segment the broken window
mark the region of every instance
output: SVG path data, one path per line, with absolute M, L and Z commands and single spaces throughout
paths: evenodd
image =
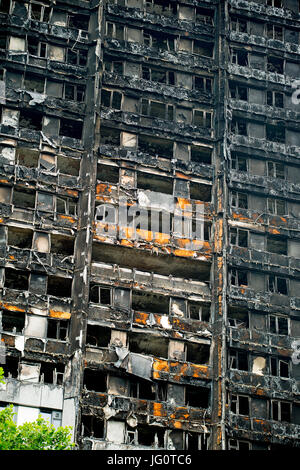
M 83 387 L 88 390 L 91 391 L 98 392 L 102 392 L 106 393 L 107 391 L 107 374 L 103 373 L 102 371 L 86 368 L 84 370 Z
M 152 334 L 137 333 L 129 332 L 128 337 L 128 347 L 131 352 L 159 357 L 168 358 L 168 350 L 169 340 L 161 336 L 155 336 Z
M 284 295 L 288 295 L 288 286 L 287 279 L 273 275 L 268 275 L 268 291 L 272 293 L 276 293 Z
M 160 448 L 164 448 L 164 439 L 165 429 L 161 427 L 157 426 L 142 425 L 138 425 L 137 430 L 137 436 L 138 444 L 142 446 Z
M 214 11 L 212 10 L 201 7 L 196 7 L 196 23 L 203 23 L 209 25 L 213 25 L 214 23 Z
M 157 118 L 165 119 L 166 120 L 173 121 L 174 119 L 174 106 L 172 105 L 162 103 L 145 99 L 141 99 L 141 114 Z
M 249 371 L 249 360 L 247 352 L 235 350 L 230 350 L 229 359 L 229 368 L 231 369 L 235 369 L 245 371 Z
M 19 248 L 31 249 L 32 245 L 32 237 L 33 233 L 32 230 L 17 228 L 19 227 L 8 226 L 8 245 L 13 246 Z
M 267 173 L 268 177 L 281 179 L 285 179 L 286 178 L 285 171 L 285 165 L 282 163 L 281 163 L 269 161 L 267 163 Z
M 24 147 L 18 147 L 16 150 L 16 161 L 18 165 L 24 166 L 28 168 L 36 168 L 38 167 L 39 155 L 39 151 L 33 150 Z
M 248 208 L 248 195 L 244 193 L 233 191 L 232 190 L 231 197 L 231 204 L 233 208 L 249 209 Z
M 42 78 L 37 75 L 31 74 L 26 72 L 24 80 L 24 87 L 26 90 L 34 92 L 43 94 L 44 93 L 45 83 L 45 78 Z
M 292 411 L 292 403 L 276 400 L 271 400 L 270 413 L 270 419 L 276 421 L 291 423 Z
M 163 0 L 146 0 L 145 2 L 146 10 L 147 12 L 167 16 L 176 15 L 177 11 L 177 3 L 175 2 Z
M 9 0 L 0 0 L 0 12 L 5 13 L 9 13 L 10 11 L 10 5 L 11 1 Z
M 234 64 L 241 66 L 248 66 L 249 62 L 248 59 L 248 52 L 243 50 L 232 50 L 231 55 L 231 62 Z
M 81 418 L 81 427 L 82 425 L 81 435 L 84 437 L 89 437 L 101 439 L 104 438 L 104 421 L 98 417 L 97 416 L 89 415 L 82 415 Z
M 230 411 L 235 414 L 247 416 L 249 416 L 249 397 L 247 396 L 231 394 L 230 405 Z
M 112 305 L 112 296 L 113 292 L 112 289 L 104 286 L 100 286 L 99 284 L 91 283 L 90 286 L 90 302 L 91 302 L 103 305 Z
M 108 72 L 112 72 L 117 75 L 123 75 L 124 73 L 124 66 L 122 61 L 116 61 L 106 58 L 104 60 L 104 70 Z
M 232 17 L 231 20 L 231 29 L 236 32 L 245 33 L 247 33 L 247 21 L 241 18 L 237 17 Z
M 269 124 L 266 125 L 266 136 L 267 140 L 269 140 L 273 142 L 281 143 L 285 143 L 286 139 L 285 132 L 285 128 L 283 124 L 279 123 L 277 125 L 273 125 Z
M 120 92 L 109 90 L 103 88 L 101 91 L 101 105 L 106 107 L 120 110 L 121 108 L 122 99 L 122 95 Z
M 35 191 L 25 190 L 21 190 L 23 191 L 14 188 L 13 192 L 13 196 L 12 203 L 15 207 L 27 209 L 28 208 L 34 208 L 35 206 L 35 199 L 36 195 Z
M 73 49 L 68 48 L 67 51 L 66 62 L 71 65 L 77 66 L 86 67 L 87 63 L 88 50 L 78 49 Z
M 188 301 L 188 308 L 187 310 L 189 318 L 206 322 L 209 322 L 210 318 L 210 305 L 197 302 L 193 301 Z
M 267 251 L 273 253 L 284 255 L 286 256 L 287 254 L 287 239 L 282 239 L 278 237 L 272 237 L 268 236 L 267 239 Z
M 142 66 L 142 78 L 146 80 L 152 81 L 172 86 L 175 85 L 175 72 L 162 69 L 156 69 L 155 67 L 151 67 L 143 65 Z
M 187 385 L 185 388 L 185 402 L 187 406 L 195 407 L 200 408 L 208 408 L 209 404 L 210 391 L 209 389 L 205 387 L 201 387 L 191 386 Z
M 4 286 L 10 289 L 14 289 L 23 291 L 27 291 L 28 287 L 29 273 L 22 271 L 17 270 L 10 268 L 6 267 L 8 268 L 5 268 L 5 281 Z
M 59 135 L 81 140 L 82 137 L 83 123 L 82 121 L 72 120 L 71 119 L 61 118 L 60 121 L 60 126 Z
M 192 451 L 204 450 L 208 450 L 208 439 L 209 439 L 207 434 L 203 433 L 200 434 L 195 432 L 186 432 L 185 435 L 185 441 L 184 443 L 185 447 L 183 447 L 187 450 Z
M 15 334 L 18 333 L 23 334 L 23 332 L 25 325 L 25 314 L 22 312 L 16 312 L 3 310 L 2 313 L 2 322 L 1 320 L 2 327 L 2 331 L 5 332 L 11 332 Z M 18 287 L 14 287 L 12 288 L 16 288 Z
M 151 47 L 155 48 L 161 51 L 174 51 L 174 48 L 175 40 L 173 36 L 167 35 L 164 31 L 163 33 L 151 31 L 152 32 L 143 30 L 144 43 L 145 45 Z
M 211 93 L 212 91 L 212 83 L 213 79 L 208 77 L 196 76 L 194 77 L 193 86 L 194 84 L 193 88 L 196 90 L 202 91 L 204 92 Z
M 172 195 L 173 193 L 173 181 L 171 178 L 163 177 L 155 175 L 149 173 L 137 172 L 137 189 L 149 190 L 167 194 Z
M 249 231 L 236 228 L 232 228 L 230 231 L 230 243 L 233 245 L 241 247 L 248 247 L 248 232 Z
M 283 28 L 280 26 L 279 26 L 272 24 L 267 24 L 267 35 L 268 39 L 283 41 Z
M 249 326 L 249 311 L 241 307 L 229 307 L 228 316 L 228 322 L 231 327 L 244 328 L 248 328 Z
M 74 199 L 70 198 L 62 198 L 56 197 L 56 212 L 59 214 L 63 214 L 72 216 L 76 216 L 77 214 L 77 203 Z
M 74 237 L 64 236 L 52 233 L 51 236 L 51 253 L 60 254 L 66 256 L 73 256 L 74 252 Z
M 269 315 L 269 329 L 270 333 L 281 335 L 288 335 L 289 333 L 289 318 L 287 317 L 276 315 Z
M 286 205 L 286 201 L 284 200 L 272 198 L 267 198 L 267 210 L 269 214 L 281 216 L 287 215 Z
M 246 441 L 233 439 L 229 439 L 228 444 L 228 450 L 237 450 L 235 451 L 242 450 L 247 451 L 251 450 L 252 447 L 250 442 Z
M 198 163 L 209 164 L 209 166 L 212 162 L 212 148 L 208 147 L 200 146 L 193 146 L 192 144 L 191 149 L 191 161 L 193 161 Z
M 267 5 L 270 6 L 278 8 L 282 8 L 282 0 L 267 0 Z
M 197 200 L 205 202 L 211 202 L 211 193 L 212 189 L 211 185 L 199 183 L 196 183 L 191 181 L 190 184 L 190 198 L 193 200 Z
M 125 38 L 125 29 L 124 25 L 118 23 L 106 22 L 106 35 L 111 38 L 114 38 L 120 40 L 124 40 Z
M 280 58 L 273 56 L 268 56 L 267 59 L 267 71 L 273 73 L 283 74 L 284 72 L 284 60 Z
M 80 171 L 80 168 L 81 160 L 77 158 L 66 157 L 64 156 L 58 155 L 57 158 L 57 169 L 59 173 L 73 176 L 78 176 Z
M 45 384 L 62 385 L 63 383 L 64 374 L 65 368 L 64 364 L 54 363 L 55 364 L 45 362 L 41 362 L 40 375 L 40 381 Z
M 120 131 L 117 129 L 101 126 L 100 129 L 100 140 L 101 144 L 120 146 Z
M 241 171 L 248 171 L 248 159 L 245 157 L 236 153 L 237 152 L 232 152 L 231 157 L 231 167 L 232 169 L 240 172 Z
M 270 363 L 269 367 L 270 369 L 270 373 L 272 376 L 276 376 L 285 378 L 289 378 L 290 376 L 290 365 L 289 360 L 280 359 L 279 357 L 270 357 Z
M 212 111 L 194 110 L 193 112 L 193 124 L 197 126 L 208 128 L 211 128 L 212 126 Z
M 48 276 L 47 295 L 49 295 L 59 297 L 71 297 L 72 279 L 68 278 L 61 277 L 55 276 Z
M 68 333 L 69 321 L 67 320 L 60 320 L 48 319 L 47 328 L 47 338 L 55 339 L 58 340 L 63 341 L 67 341 Z
M 248 273 L 246 270 L 242 270 L 234 268 L 233 268 L 230 273 L 230 284 L 235 286 L 239 286 L 243 287 L 248 286 Z
M 42 42 L 35 38 L 28 37 L 27 40 L 28 48 L 28 52 L 30 55 L 42 58 L 46 58 L 47 56 L 47 47 L 48 47 L 46 42 Z
M 233 82 L 230 82 L 229 87 L 230 93 L 230 97 L 233 99 L 235 99 L 244 101 L 248 101 L 248 88 L 245 86 L 243 86 Z
M 4 376 L 7 378 L 18 378 L 19 364 L 19 359 L 18 357 L 10 356 L 6 356 L 5 361 L 4 372 Z M 25 324 L 25 320 L 24 318 L 24 322 Z
M 132 293 L 132 309 L 136 311 L 148 312 L 152 313 L 163 314 L 168 314 L 169 310 L 169 297 L 163 295 L 141 291 L 133 290 Z
M 110 328 L 102 327 L 92 324 L 88 324 L 87 327 L 86 344 L 90 346 L 103 347 L 108 347 L 111 337 L 111 332 Z
M 83 31 L 88 31 L 89 27 L 89 17 L 88 15 L 78 14 L 72 14 L 68 13 L 67 16 L 67 25 L 68 27 L 77 29 Z
M 85 86 L 83 85 L 77 85 L 66 83 L 64 84 L 63 93 L 63 98 L 67 100 L 70 100 L 80 102 L 84 102 L 85 100 Z
M 97 180 L 99 180 L 105 182 L 117 184 L 119 183 L 119 167 L 116 167 L 104 164 L 98 164 L 97 167 Z
M 155 385 L 150 381 L 140 379 L 138 380 L 139 381 L 130 379 L 129 382 L 129 396 L 134 398 L 138 398 L 146 400 L 155 400 L 156 395 L 155 392 Z
M 49 22 L 51 12 L 51 8 L 44 5 L 42 5 L 35 3 L 31 3 L 27 6 L 29 6 L 29 14 L 31 19 L 41 22 Z
M 19 127 L 33 130 L 37 131 L 41 131 L 42 130 L 42 126 L 43 114 L 35 111 L 29 110 L 21 109 L 20 113 L 19 122 Z
M 187 362 L 191 362 L 197 364 L 208 364 L 210 356 L 210 347 L 208 344 L 204 344 L 190 342 L 186 344 L 186 360 Z
M 248 135 L 247 128 L 247 122 L 244 120 L 234 117 L 233 118 L 230 124 L 230 131 L 235 134 L 246 136 Z

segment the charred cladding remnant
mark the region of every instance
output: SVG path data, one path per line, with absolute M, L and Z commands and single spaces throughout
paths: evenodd
M 19 1 L 0 0 L 0 91 L 1 113 L 0 142 L 0 309 L 1 360 L 7 381 L 0 391 L 0 407 L 14 402 L 18 423 L 34 419 L 40 413 L 57 425 L 71 425 L 79 449 L 274 449 L 300 446 L 300 90 L 299 0 L 127 0 Z

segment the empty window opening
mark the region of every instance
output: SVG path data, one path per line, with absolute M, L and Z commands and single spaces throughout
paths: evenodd
M 176 15 L 177 11 L 177 3 L 171 1 L 161 0 L 147 0 L 145 1 L 146 11 L 150 13 L 154 13 L 160 15 L 169 16 Z
M 244 287 L 248 286 L 248 273 L 246 270 L 242 270 L 233 268 L 231 271 L 230 276 L 231 285 L 237 286 Z
M 267 0 L 267 5 L 270 6 L 278 8 L 282 8 L 282 0 Z
M 57 158 L 57 168 L 59 172 L 59 173 L 68 175 L 73 176 L 77 176 L 79 175 L 80 167 L 81 160 L 77 158 L 64 157 L 59 155 Z
M 175 38 L 172 36 L 165 33 L 150 31 L 143 31 L 144 43 L 147 46 L 152 47 L 160 51 L 174 51 Z
M 137 429 L 137 433 L 138 437 L 137 437 L 139 445 L 143 446 L 159 448 L 164 448 L 164 438 L 165 430 L 161 427 L 155 426 L 139 425 Z
M 98 164 L 97 167 L 97 180 L 98 180 L 110 183 L 117 184 L 119 183 L 119 167 L 109 166 L 111 165 Z
M 120 146 L 120 131 L 117 129 L 110 128 L 101 126 L 100 131 L 100 138 L 101 144 L 109 145 Z
M 197 200 L 205 202 L 211 202 L 211 189 L 212 191 L 211 185 L 204 184 L 200 183 L 190 182 L 190 198 L 194 200 Z
M 143 380 L 141 379 L 137 381 L 133 380 L 130 379 L 129 384 L 129 396 L 134 398 L 138 398 L 146 400 L 155 400 L 156 396 L 155 389 L 155 383 L 154 385 L 151 381 Z
M 167 358 L 168 356 L 168 345 L 169 343 L 168 339 L 164 338 L 160 336 L 155 336 L 151 334 L 135 333 L 129 333 L 128 337 L 128 341 L 129 349 L 131 352 L 154 356 L 158 357 Z
M 149 190 L 167 194 L 172 195 L 173 193 L 173 182 L 171 178 L 163 177 L 146 173 L 138 172 L 137 175 L 137 189 Z
M 230 25 L 231 23 L 231 29 L 236 32 L 245 33 L 247 33 L 247 21 L 241 18 L 237 17 L 232 17 L 231 20 Z
M 108 347 L 111 337 L 111 330 L 108 328 L 95 325 L 88 324 L 87 326 L 87 330 L 86 343 L 91 346 L 102 347 Z
M 75 49 L 71 48 L 73 49 L 67 49 L 67 63 L 71 65 L 79 66 L 84 67 L 87 65 L 87 58 L 88 54 L 86 50 L 81 50 Z
M 106 35 L 111 38 L 114 38 L 120 40 L 124 40 L 125 38 L 126 29 L 125 29 L 124 25 L 116 23 L 106 22 Z
M 69 321 L 67 320 L 56 320 L 48 319 L 47 328 L 47 338 L 55 339 L 61 341 L 67 341 L 68 335 Z
M 193 52 L 194 54 L 198 54 L 205 57 L 213 57 L 214 53 L 214 43 L 206 43 L 201 41 L 195 40 L 193 42 Z
M 268 177 L 272 178 L 285 179 L 285 165 L 282 163 L 274 162 L 270 161 L 268 162 L 267 163 L 267 173 Z
M 210 391 L 208 388 L 202 387 L 191 386 L 187 385 L 185 389 L 185 393 L 186 405 L 188 406 L 200 408 L 208 408 L 209 404 Z
M 288 402 L 286 402 L 275 400 L 271 400 L 270 415 L 270 419 L 277 421 L 290 423 L 291 422 L 292 410 L 292 404 Z
M 241 50 L 234 50 L 233 52 L 232 50 L 231 61 L 232 63 L 241 66 L 248 66 L 248 52 Z
M 104 58 L 104 70 L 107 72 L 112 72 L 117 75 L 121 75 L 122 76 L 124 71 L 123 68 L 124 68 L 123 63 L 122 61 L 114 61 L 110 59 L 106 58 Z
M 47 56 L 47 43 L 45 42 L 40 42 L 38 39 L 29 37 L 27 40 L 28 48 L 28 52 L 30 55 L 42 58 L 46 58 Z
M 90 391 L 98 392 L 102 392 L 106 393 L 107 391 L 107 374 L 105 374 L 101 371 L 87 368 L 84 370 L 83 387 Z
M 140 135 L 138 140 L 139 142 L 139 151 L 155 156 L 163 157 L 168 158 L 173 158 L 173 142 L 169 140 L 162 139 L 154 137 L 149 137 L 144 135 Z
M 18 248 L 31 249 L 32 245 L 32 237 L 33 233 L 32 230 L 22 229 L 15 227 L 9 226 L 8 229 L 8 245 L 13 246 Z
M 98 417 L 97 416 L 89 415 L 82 415 L 81 419 L 81 423 L 82 429 L 81 433 L 83 437 L 91 437 L 101 439 L 105 438 L 104 437 L 104 421 Z
M 231 196 L 231 204 L 233 208 L 249 209 L 248 208 L 248 196 L 247 194 L 234 191 L 232 191 Z
M 214 12 L 215 11 L 200 7 L 196 7 L 196 23 L 204 23 L 209 25 L 213 25 L 214 21 Z
M 66 83 L 64 85 L 63 95 L 64 99 L 73 101 L 82 102 L 85 100 L 85 91 L 86 89 L 84 85 L 77 85 Z
M 45 83 L 45 79 L 38 76 L 26 72 L 24 82 L 24 87 L 26 90 L 34 92 L 43 94 L 44 92 Z
M 28 285 L 29 273 L 12 269 L 13 268 L 5 268 L 5 282 L 4 286 L 8 288 L 13 289 L 27 291 L 28 289 Z
M 283 28 L 280 26 L 275 25 L 271 24 L 267 24 L 267 35 L 268 39 L 283 41 Z
M 268 275 L 268 288 L 269 292 L 276 293 L 284 295 L 288 295 L 288 291 L 287 280 L 284 278 L 273 275 Z
M 59 297 L 71 297 L 72 279 L 68 278 L 53 276 L 48 276 L 47 296 L 48 295 Z
M 272 237 L 268 236 L 267 239 L 267 251 L 269 252 L 278 254 L 287 256 L 287 239 L 281 239 L 277 237 Z
M 28 168 L 37 168 L 38 166 L 39 156 L 39 152 L 37 151 L 25 148 L 17 148 L 16 151 L 16 161 L 19 165 L 24 166 Z
M 88 31 L 89 27 L 89 17 L 88 15 L 78 14 L 68 14 L 67 19 L 67 23 L 68 27 L 77 29 L 83 31 Z
M 233 227 L 230 231 L 230 243 L 233 245 L 241 247 L 248 247 L 248 232 L 249 231 L 240 229 L 234 228 Z
M 142 115 L 144 115 L 156 118 L 160 118 L 166 120 L 173 121 L 174 119 L 174 106 L 160 102 L 153 101 L 145 99 L 141 99 L 141 109 L 140 111 Z
M 269 318 L 269 329 L 270 333 L 282 335 L 288 335 L 289 333 L 289 319 L 286 317 L 275 315 L 270 315 Z
M 267 140 L 278 143 L 285 143 L 285 128 L 282 124 L 278 123 L 277 125 L 273 125 L 267 124 L 266 127 L 266 136 Z
M 12 203 L 15 207 L 25 209 L 31 208 L 35 208 L 35 192 L 33 191 L 27 190 L 29 191 L 23 190 L 18 190 L 14 188 L 13 194 L 13 198 Z
M 197 126 L 208 128 L 211 128 L 212 126 L 212 112 L 210 111 L 194 110 L 193 115 L 193 123 L 196 127 Z
M 73 199 L 69 198 L 62 198 L 56 197 L 56 212 L 59 214 L 63 214 L 72 216 L 76 216 L 77 214 L 77 204 Z
M 201 433 L 203 434 L 199 434 L 195 432 L 189 432 L 185 433 L 185 449 L 191 451 L 204 450 L 208 450 L 208 439 L 207 434 Z
M 268 90 L 270 91 L 267 91 L 267 105 L 279 108 L 284 108 L 284 94 L 279 92 L 272 91 Z
M 100 286 L 99 284 L 91 283 L 90 286 L 90 302 L 91 302 L 103 305 L 112 305 L 113 296 L 113 292 L 111 288 L 107 287 Z
M 244 120 L 238 119 L 240 118 L 233 117 L 233 118 L 230 124 L 231 128 L 230 129 L 232 133 L 240 135 L 247 136 L 247 122 Z
M 105 107 L 111 108 L 119 110 L 121 109 L 122 98 L 122 94 L 119 92 L 105 89 L 101 89 L 101 105 Z
M 68 137 L 80 140 L 82 136 L 83 125 L 84 124 L 80 121 L 73 120 L 62 118 L 60 120 L 60 128 L 59 135 Z
M 132 309 L 136 311 L 148 312 L 155 313 L 168 314 L 169 310 L 169 297 L 153 293 L 149 293 L 141 291 L 135 291 L 135 289 L 132 293 Z
M 49 22 L 51 10 L 51 8 L 43 5 L 35 4 L 37 3 L 31 3 L 33 4 L 29 4 L 30 10 L 30 18 L 36 21 L 43 22 Z
M 43 117 L 42 113 L 31 111 L 25 110 L 21 110 L 20 112 L 19 123 L 19 127 L 37 131 L 41 131 L 42 129 L 42 121 Z
M 247 451 L 251 450 L 251 443 L 246 441 L 231 439 L 229 439 L 228 444 L 228 449 L 231 450 L 243 450 Z
M 238 307 L 229 307 L 228 316 L 228 322 L 231 327 L 244 328 L 248 328 L 249 326 L 249 314 L 248 310 Z
M 284 200 L 277 199 L 271 198 L 267 198 L 267 210 L 269 214 L 271 214 L 275 215 L 282 216 L 287 214 L 286 205 L 286 201 Z
M 45 384 L 62 385 L 63 383 L 64 374 L 65 368 L 64 364 L 60 364 L 56 363 L 54 364 L 45 362 L 41 362 L 40 375 L 40 381 Z
M 268 56 L 267 59 L 267 71 L 273 73 L 283 74 L 284 72 L 284 60 L 280 58 L 272 56 Z
M 196 76 L 194 78 L 194 89 L 197 90 L 208 93 L 211 93 L 212 91 L 212 87 L 213 79 L 208 77 Z
M 191 161 L 193 161 L 198 163 L 209 164 L 209 166 L 212 162 L 212 148 L 207 147 L 195 146 L 191 146 Z
M 230 92 L 230 96 L 233 100 L 234 99 L 245 101 L 248 101 L 248 88 L 244 86 L 236 84 L 237 83 L 231 82 L 230 81 L 229 88 Z
M 230 410 L 235 414 L 249 416 L 250 407 L 249 406 L 249 397 L 247 396 L 236 395 L 232 394 L 231 397 Z
M 210 346 L 206 344 L 194 343 L 187 343 L 186 346 L 186 361 L 189 362 L 197 364 L 206 364 L 209 362 L 210 352 Z
M 60 254 L 66 256 L 73 256 L 74 254 L 74 238 L 60 235 L 52 234 L 51 235 L 51 253 Z
M 175 85 L 175 72 L 171 71 L 167 71 L 163 69 L 156 69 L 155 67 L 151 67 L 143 65 L 142 66 L 142 77 L 143 79 L 151 81 L 168 85 L 173 86 Z
M 245 371 L 249 371 L 249 360 L 248 355 L 246 352 L 242 351 L 231 350 L 229 356 L 229 368 L 231 369 L 235 369 Z
M 208 304 L 203 304 L 198 302 L 192 301 L 188 301 L 188 315 L 190 319 L 198 320 L 206 322 L 209 322 L 210 318 L 210 305 Z
M 19 333 L 23 334 L 23 330 L 25 326 L 25 314 L 21 312 L 3 311 L 2 312 L 2 331 L 6 332 Z
M 9 13 L 10 11 L 10 2 L 11 4 L 10 0 L 0 0 L 0 12 L 5 13 Z
M 287 360 L 281 359 L 277 357 L 270 357 L 270 373 L 272 376 L 276 376 L 285 378 L 289 378 L 290 376 L 289 369 L 289 361 Z

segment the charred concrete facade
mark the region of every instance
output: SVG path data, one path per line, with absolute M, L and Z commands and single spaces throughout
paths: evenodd
M 94 0 L 28 2 L 0 0 L 1 31 L 0 226 L 1 339 L 6 385 L 0 392 L 0 406 L 14 402 L 18 424 L 42 414 L 55 424 L 72 425 L 75 441 L 81 449 L 181 449 L 190 450 L 298 448 L 300 424 L 300 367 L 297 352 L 300 330 L 299 260 L 300 168 L 299 104 L 294 98 L 296 81 L 300 76 L 299 5 L 297 0 L 224 1 Z M 137 204 L 144 211 L 136 216 L 136 237 L 132 237 L 132 226 L 121 226 L 120 212 Z M 199 206 L 203 209 L 204 227 L 201 243 L 192 239 Z M 143 228 L 150 210 L 161 214 L 157 231 Z M 187 207 L 187 232 L 183 238 L 174 220 Z

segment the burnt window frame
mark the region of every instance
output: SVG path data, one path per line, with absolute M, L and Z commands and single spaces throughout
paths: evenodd
M 273 294 L 285 295 L 288 296 L 289 294 L 289 279 L 284 277 L 279 276 L 272 274 L 268 274 L 267 277 L 267 291 Z M 284 292 L 280 292 L 279 290 L 278 281 L 282 281 L 283 280 L 285 281 L 285 285 Z
M 211 94 L 212 92 L 213 87 L 214 79 L 213 77 L 201 76 L 193 76 L 193 89 L 195 90 L 199 90 L 199 91 Z M 198 80 L 202 82 L 199 83 L 203 83 L 203 86 L 196 86 L 196 84 Z
M 290 318 L 286 316 L 274 314 L 269 314 L 268 317 L 268 330 L 270 334 L 274 334 L 278 335 L 289 336 L 290 334 Z M 280 332 L 280 328 L 279 323 L 281 319 L 282 319 L 286 320 L 286 324 L 287 332 L 285 333 Z M 272 323 L 271 325 L 273 319 L 274 327 L 273 329 Z
M 267 173 L 267 177 L 270 178 L 274 178 L 284 180 L 288 179 L 287 178 L 287 170 L 286 165 L 282 162 L 267 161 L 266 163 Z M 283 166 L 282 170 L 278 169 L 279 166 Z M 283 176 L 278 176 L 281 175 Z
M 112 89 L 102 88 L 101 91 L 101 106 L 106 107 L 104 108 L 109 108 L 117 110 L 122 110 L 123 103 L 124 97 L 123 93 L 117 90 Z M 103 104 L 103 92 L 105 92 L 107 97 L 109 94 L 109 107 L 105 104 Z M 116 106 L 115 107 L 115 102 L 116 98 L 120 105 Z M 120 95 L 119 97 L 117 96 Z
M 271 398 L 269 408 L 269 412 L 270 420 L 272 420 L 278 422 L 288 423 L 292 423 L 293 416 L 292 414 L 293 408 L 292 403 L 284 400 L 280 400 L 272 399 Z M 282 417 L 282 404 L 287 405 L 288 405 L 289 409 L 289 416 L 290 414 L 289 420 L 284 420 Z M 277 407 L 277 420 L 274 416 L 274 407 L 275 403 Z
M 75 84 L 71 83 L 64 82 L 63 87 L 63 92 L 62 96 L 64 100 L 65 99 L 69 101 L 74 101 L 79 103 L 83 103 L 85 102 L 86 90 L 86 86 L 84 85 Z M 74 98 L 70 98 L 66 96 L 66 87 L 69 86 L 74 88 Z M 82 99 L 78 99 L 80 93 L 82 93 Z M 82 89 L 80 92 L 79 89 L 82 88 Z
M 192 113 L 192 121 L 194 126 L 197 126 L 209 129 L 212 129 L 213 117 L 213 110 L 199 109 L 193 109 Z M 196 117 L 196 113 L 199 114 L 199 118 L 197 118 Z M 197 122 L 198 120 L 199 119 L 199 123 Z
M 270 215 L 284 216 L 288 216 L 287 211 L 287 205 L 286 200 L 275 198 L 267 198 L 267 213 Z
M 35 2 L 31 0 L 29 4 L 28 15 L 29 18 L 34 21 L 49 23 L 51 20 L 53 9 L 51 6 L 47 6 L 38 2 Z M 38 6 L 41 8 L 40 17 L 39 19 L 33 17 L 32 14 L 32 6 L 34 5 Z M 46 13 L 48 9 L 48 16 Z
M 237 191 L 231 191 L 230 197 L 231 203 L 231 207 L 235 209 L 243 209 L 248 210 L 249 208 L 249 201 L 248 194 L 243 192 Z
M 270 356 L 269 359 L 269 372 L 270 376 L 275 377 L 279 377 L 282 379 L 290 379 L 292 375 L 291 361 L 287 360 L 289 359 L 284 359 L 280 357 L 274 356 Z M 287 371 L 287 375 L 282 375 L 282 367 L 285 367 Z
M 69 338 L 69 334 L 70 324 L 69 320 L 64 320 L 51 318 L 47 318 L 47 327 L 46 338 L 53 340 L 53 339 L 62 342 L 67 342 Z M 56 332 L 55 336 L 48 336 L 49 328 L 49 324 L 55 325 L 56 322 Z M 64 339 L 60 338 L 61 334 L 65 329 Z
M 237 393 L 230 393 L 229 398 L 229 400 L 230 412 L 236 415 L 243 416 L 248 416 L 250 415 L 251 405 L 251 398 L 250 396 Z M 241 407 L 242 409 L 241 401 L 245 398 L 248 402 L 247 407 L 248 405 L 248 412 L 246 413 L 242 412 Z M 233 411 L 233 407 L 235 408 Z
M 249 24 L 249 22 L 243 18 L 241 18 L 237 16 L 231 16 L 230 19 L 230 26 L 231 30 L 235 32 L 248 34 Z M 241 25 L 243 24 L 246 23 L 246 30 L 244 30 L 244 29 Z M 234 27 L 232 26 L 237 25 Z
M 243 248 L 248 248 L 249 246 L 249 230 L 242 229 L 238 227 L 231 227 L 230 230 L 230 244 L 234 246 L 237 246 Z M 241 241 L 245 235 L 246 233 L 246 244 L 245 244 L 242 242 Z M 235 237 L 235 240 L 232 239 Z

